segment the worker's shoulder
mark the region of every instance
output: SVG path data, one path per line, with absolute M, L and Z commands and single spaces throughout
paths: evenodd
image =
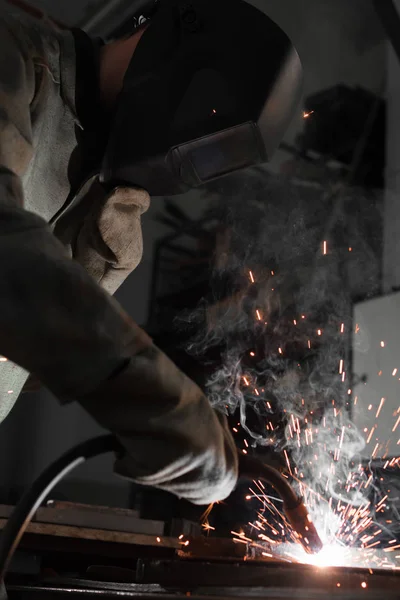
M 10 12 L 4 8 L 0 8 L 0 53 L 5 44 L 14 44 L 17 50 L 26 62 L 32 61 L 46 67 L 51 71 L 54 78 L 56 78 L 60 70 L 60 56 L 65 40 L 72 34 L 58 31 L 55 27 L 47 23 L 24 14 L 14 12 Z

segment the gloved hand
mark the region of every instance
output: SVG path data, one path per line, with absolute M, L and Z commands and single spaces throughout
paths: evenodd
M 237 482 L 238 460 L 235 445 L 224 416 L 214 411 L 209 402 L 197 385 L 189 379 L 152 343 L 133 356 L 123 371 L 100 386 L 97 390 L 78 400 L 81 404 L 100 424 L 116 434 L 126 451 L 125 455 L 117 460 L 115 467 L 117 473 L 140 484 L 153 486 L 170 492 L 195 504 L 204 505 L 224 499 L 231 493 Z

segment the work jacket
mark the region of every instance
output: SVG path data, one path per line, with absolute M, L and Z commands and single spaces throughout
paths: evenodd
M 236 451 L 224 417 L 214 411 L 203 393 L 160 351 L 111 296 L 140 261 L 142 253 L 141 215 L 149 206 L 149 195 L 143 190 L 119 188 L 107 195 L 98 183 L 99 149 L 105 140 L 90 134 L 107 130 L 107 120 L 96 97 L 96 43 L 81 32 L 59 32 L 38 21 L 1 14 L 0 23 L 0 261 L 0 420 L 5 418 L 24 386 L 28 373 L 34 374 L 62 402 L 78 401 L 102 425 L 117 435 L 124 449 L 116 464 L 117 472 L 140 483 L 157 486 L 200 504 L 222 499 L 233 490 L 237 475 Z M 93 61 L 85 73 L 79 70 L 91 54 Z

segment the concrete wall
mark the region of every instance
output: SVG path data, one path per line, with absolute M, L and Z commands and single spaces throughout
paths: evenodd
M 400 254 L 400 129 L 400 62 L 389 43 L 387 47 L 388 58 L 387 98 L 388 104 L 387 151 L 386 192 L 385 219 L 384 275 L 384 291 L 388 293 L 394 290 L 400 289 L 400 266 L 398 258 Z M 395 0 L 398 10 L 400 15 L 400 0 Z
M 354 313 L 354 323 L 360 327 L 358 333 L 353 333 L 354 374 L 359 377 L 365 376 L 367 381 L 358 383 L 355 387 L 353 395 L 358 397 L 357 404 L 354 408 L 354 420 L 367 439 L 372 427 L 376 426 L 363 455 L 370 456 L 378 442 L 376 457 L 399 455 L 400 429 L 396 425 L 399 415 L 400 381 L 400 327 L 399 323 L 400 301 L 400 267 L 399 263 L 400 247 L 400 67 L 399 60 L 389 42 L 386 49 L 387 53 L 387 144 L 386 188 L 384 218 L 384 243 L 383 292 L 386 296 L 356 305 Z M 378 420 L 376 414 L 383 397 L 384 401 Z M 400 0 L 394 1 L 400 14 Z
M 358 304 L 354 308 L 353 351 L 353 372 L 356 382 L 353 388 L 353 419 L 367 443 L 362 455 L 367 458 L 371 456 L 377 446 L 374 458 L 399 456 L 400 426 L 395 426 L 399 417 L 400 377 L 400 322 L 398 316 L 400 312 L 400 293 L 395 293 Z

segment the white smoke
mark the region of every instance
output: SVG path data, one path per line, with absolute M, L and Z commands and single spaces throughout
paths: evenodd
M 223 224 L 217 246 L 211 283 L 212 294 L 189 319 L 199 323 L 198 335 L 189 343 L 188 350 L 200 358 L 211 349 L 219 347 L 221 360 L 207 382 L 207 392 L 213 405 L 227 413 L 238 412 L 242 426 L 254 445 L 273 445 L 279 453 L 287 450 L 295 477 L 303 491 L 309 489 L 327 500 L 345 501 L 357 505 L 364 501 L 363 484 L 365 476 L 360 470 L 358 457 L 365 441 L 351 421 L 351 338 L 353 301 L 378 294 L 380 281 L 381 221 L 379 195 L 353 189 L 339 195 L 329 195 L 322 190 L 302 188 L 278 178 L 269 176 L 262 170 L 253 170 L 246 178 L 225 180 L 217 218 Z M 344 378 L 340 365 L 342 360 L 346 370 Z

